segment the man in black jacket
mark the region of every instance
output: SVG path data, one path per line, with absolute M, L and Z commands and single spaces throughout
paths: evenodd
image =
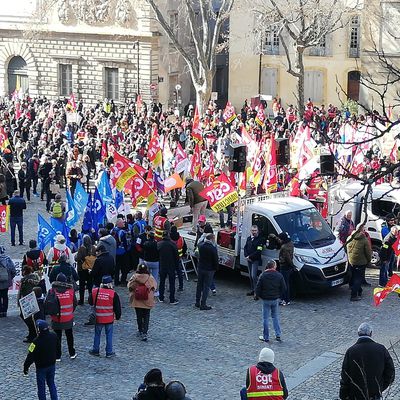
M 92 278 L 94 287 L 100 287 L 102 280 L 103 276 L 109 276 L 114 277 L 115 266 L 115 262 L 113 257 L 106 250 L 105 246 L 101 244 L 97 247 L 96 252 L 96 259 L 93 266 L 91 273 Z
M 247 296 L 254 296 L 254 291 L 257 284 L 258 275 L 258 271 L 259 267 L 262 263 L 261 253 L 262 253 L 264 242 L 264 238 L 259 235 L 259 229 L 257 225 L 253 225 L 251 228 L 251 235 L 247 238 L 246 243 L 244 247 L 244 255 L 248 263 L 248 267 L 250 282 L 250 292 L 247 293 Z
M 371 339 L 372 333 L 372 327 L 367 323 L 362 323 L 358 329 L 359 340 L 347 350 L 343 362 L 342 367 L 339 396 L 341 400 L 378 400 L 382 398 L 382 392 L 387 389 L 394 380 L 395 376 L 395 371 L 393 361 L 387 349 L 381 344 L 375 342 Z
M 23 246 L 23 212 L 26 208 L 26 203 L 24 199 L 20 196 L 18 191 L 15 191 L 12 198 L 9 200 L 8 204 L 10 208 L 10 221 L 11 241 L 11 245 L 15 247 L 15 239 L 16 227 L 18 227 L 19 240 L 19 244 Z
M 379 285 L 383 287 L 386 286 L 388 279 L 388 274 L 389 268 L 392 258 L 394 255 L 393 244 L 397 241 L 398 231 L 397 226 L 392 226 L 388 235 L 384 239 L 379 254 L 381 261 L 379 280 Z
M 50 332 L 47 322 L 43 320 L 37 320 L 36 324 L 39 331 L 39 336 L 35 338 L 28 348 L 28 354 L 24 363 L 23 370 L 24 374 L 27 375 L 31 364 L 35 362 L 36 370 L 36 375 L 38 391 L 38 396 L 39 400 L 46 400 L 46 381 L 49 389 L 51 400 L 57 400 L 58 398 L 56 386 L 54 382 L 55 374 L 56 354 L 58 338 L 54 332 Z
M 215 244 L 214 245 L 215 238 L 214 234 L 208 233 L 205 238 L 205 240 L 200 243 L 198 247 L 199 251 L 198 270 L 198 278 L 196 292 L 196 301 L 195 306 L 203 310 L 209 310 L 213 307 L 206 305 L 207 298 L 214 275 L 218 268 L 219 262 L 217 250 Z
M 165 283 L 167 276 L 169 280 L 170 304 L 175 305 L 180 302 L 175 298 L 175 273 L 179 266 L 180 261 L 177 247 L 174 242 L 170 239 L 168 231 L 164 231 L 162 240 L 158 242 L 157 246 L 159 253 L 159 264 L 160 272 L 159 301 L 164 302 Z
M 269 260 L 266 265 L 266 269 L 260 276 L 256 288 L 256 296 L 263 300 L 263 335 L 259 336 L 260 341 L 269 342 L 269 328 L 268 326 L 270 313 L 272 318 L 272 319 L 277 341 L 281 341 L 281 330 L 279 322 L 278 309 L 278 301 L 286 290 L 286 285 L 283 277 L 276 269 L 276 262 L 273 260 Z

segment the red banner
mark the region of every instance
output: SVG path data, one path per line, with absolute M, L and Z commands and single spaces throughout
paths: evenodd
M 223 117 L 226 123 L 231 123 L 236 117 L 235 109 L 231 103 L 232 102 L 228 101 L 225 109 L 223 113 Z
M 265 121 L 264 107 L 263 106 L 261 102 L 258 107 L 258 111 L 255 119 L 256 123 L 262 127 L 264 127 Z
M 198 111 L 198 107 L 196 106 L 193 119 L 192 134 L 194 140 L 198 142 L 202 142 L 203 140 L 202 136 L 202 132 L 200 124 L 200 116 Z
M 3 233 L 7 232 L 9 224 L 9 206 L 7 205 L 0 205 L 0 232 Z
M 190 169 L 190 173 L 192 177 L 193 178 L 197 177 L 201 175 L 201 159 L 200 144 L 196 143 L 193 155 L 192 154 Z
M 159 138 L 158 129 L 157 125 L 155 123 L 153 126 L 153 130 L 151 139 L 149 144 L 147 157 L 154 167 L 161 165 L 162 161 L 162 155 Z
M 222 210 L 229 205 L 237 201 L 238 201 L 238 194 L 235 189 L 232 185 L 227 177 L 222 173 L 214 182 L 203 190 L 200 195 L 208 200 L 212 210 L 218 212 Z

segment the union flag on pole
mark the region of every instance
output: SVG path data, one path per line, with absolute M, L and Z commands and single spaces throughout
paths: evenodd
M 199 143 L 196 143 L 195 147 L 194 152 L 191 159 L 190 172 L 190 173 L 193 179 L 194 178 L 198 177 L 201 173 L 201 160 L 200 147 Z
M 3 151 L 10 145 L 7 133 L 5 132 L 3 127 L 0 127 L 0 150 Z
M 164 180 L 164 183 L 165 193 L 167 193 L 172 190 L 174 189 L 181 188 L 184 186 L 184 182 L 183 181 L 178 173 L 174 173 L 174 174 Z
M 262 127 L 264 127 L 265 123 L 265 118 L 264 107 L 261 102 L 258 107 L 258 111 L 255 119 L 256 123 Z
M 223 117 L 226 123 L 231 123 L 236 117 L 235 109 L 233 105 L 232 105 L 230 101 L 228 101 L 225 109 L 223 113 Z
M 8 205 L 0 205 L 0 232 L 3 233 L 7 232 L 8 231 L 9 221 L 9 216 L 10 212 L 9 207 Z
M 136 164 L 121 155 L 116 151 L 114 151 L 114 162 L 112 168 L 111 166 L 111 171 L 110 178 L 112 186 L 117 188 L 117 190 L 122 191 L 126 185 L 129 180 L 138 173 Z
M 222 174 L 214 180 L 212 184 L 208 186 L 200 192 L 200 196 L 201 196 L 207 199 L 213 211 L 218 212 L 222 210 L 229 205 L 237 201 L 238 201 L 238 193 L 232 185 L 226 175 Z
M 161 165 L 162 161 L 162 153 L 160 145 L 160 138 L 158 132 L 158 128 L 156 124 L 153 125 L 153 130 L 152 137 L 149 144 L 147 157 L 154 167 L 157 167 Z
M 394 273 L 384 288 L 375 288 L 374 291 L 373 295 L 374 301 L 375 306 L 379 306 L 382 302 L 387 296 L 388 294 L 393 292 L 400 293 L 400 279 L 399 275 L 395 274 Z
M 151 190 L 147 198 L 147 208 L 148 208 L 155 203 L 156 199 L 156 187 L 155 178 L 153 172 L 154 171 L 150 168 L 149 168 L 146 179 L 146 181 L 148 185 Z
M 200 124 L 200 117 L 197 105 L 196 106 L 193 119 L 192 132 L 192 136 L 195 141 L 201 143 L 203 140 L 202 136 L 202 132 Z
M 179 173 L 187 171 L 189 166 L 189 161 L 186 154 L 183 149 L 179 142 L 178 143 L 175 152 L 175 172 Z
M 277 175 L 276 152 L 276 143 L 275 138 L 271 137 L 269 146 L 266 158 L 266 171 L 264 179 L 264 187 L 267 193 L 273 192 L 277 190 Z
M 139 115 L 141 113 L 142 109 L 142 98 L 140 94 L 137 95 L 136 104 L 136 114 Z
M 73 93 L 72 92 L 69 99 L 66 107 L 67 111 L 74 112 L 76 111 L 76 104 L 75 97 Z

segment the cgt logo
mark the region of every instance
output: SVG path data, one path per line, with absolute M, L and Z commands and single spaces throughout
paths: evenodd
M 259 372 L 256 377 L 256 382 L 264 385 L 271 384 L 272 382 L 272 374 L 265 374 L 261 372 Z

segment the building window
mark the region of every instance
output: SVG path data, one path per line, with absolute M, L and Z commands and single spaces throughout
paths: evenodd
M 68 64 L 59 64 L 59 93 L 61 96 L 65 96 L 67 97 L 71 95 L 73 91 L 72 88 L 72 65 Z
M 358 16 L 354 16 L 351 18 L 350 25 L 350 34 L 349 53 L 349 57 L 354 58 L 359 57 L 360 45 L 360 17 Z
M 171 12 L 169 15 L 169 24 L 172 31 L 175 37 L 179 36 L 178 35 L 178 26 L 179 28 L 178 21 L 178 13 L 176 12 Z
M 280 41 L 278 29 L 276 26 L 270 26 L 265 32 L 265 38 L 263 42 L 263 54 L 272 55 L 279 55 L 279 47 Z
M 309 55 L 312 56 L 326 56 L 327 54 L 327 39 L 325 35 L 321 38 L 319 45 L 311 47 L 310 50 Z
M 110 68 L 106 67 L 105 70 L 105 97 L 108 99 L 119 100 L 119 83 L 118 68 Z

